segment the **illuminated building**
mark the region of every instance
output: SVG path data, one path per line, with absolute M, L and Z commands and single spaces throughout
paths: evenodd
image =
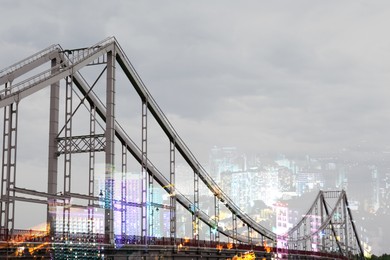
M 83 233 L 88 234 L 89 230 L 89 226 L 93 228 L 91 233 L 98 234 L 104 234 L 104 211 L 101 209 L 95 208 L 93 214 L 93 221 L 92 226 L 89 221 L 88 216 L 88 210 L 79 208 L 72 208 L 70 212 L 69 225 L 69 234 L 76 233 Z M 64 228 L 63 207 L 57 207 L 56 226 L 56 231 L 60 234 L 68 231 Z
M 255 190 L 251 182 L 251 172 L 236 172 L 238 173 L 233 173 L 231 176 L 231 191 L 230 196 L 231 198 L 235 203 L 237 205 L 243 210 L 246 212 L 248 212 L 250 208 L 250 202 L 254 200 L 254 192 Z
M 122 181 L 121 173 L 115 175 L 114 194 L 114 233 L 117 235 L 121 234 L 121 224 L 122 214 L 125 214 L 124 217 L 126 220 L 125 227 L 126 231 L 125 233 L 129 235 L 139 235 L 141 229 L 140 224 L 140 220 L 141 208 L 134 205 L 141 202 L 140 201 L 142 187 L 142 182 L 140 173 L 125 173 L 125 182 Z M 126 188 L 126 195 L 124 199 L 125 207 L 124 205 L 125 212 L 121 212 L 122 205 L 121 190 L 122 188 Z
M 246 167 L 246 161 L 245 156 L 240 156 L 236 148 L 234 147 L 213 147 L 210 152 L 209 158 L 210 174 L 218 184 L 221 180 L 221 174 L 228 172 L 232 172 L 245 171 Z
M 287 248 L 287 240 L 281 235 L 285 234 L 292 225 L 289 221 L 289 212 L 288 205 L 285 203 L 278 202 L 273 205 L 273 207 L 275 214 L 276 219 L 275 223 L 275 227 L 273 231 L 277 234 L 278 238 L 277 243 L 277 247 L 280 248 Z

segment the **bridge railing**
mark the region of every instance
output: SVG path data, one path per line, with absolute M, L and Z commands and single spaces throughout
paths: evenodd
M 52 52 L 56 50 L 60 50 L 61 46 L 58 44 L 54 44 L 42 50 L 18 62 L 6 68 L 5 68 L 0 71 L 0 78 L 2 78 L 7 75 L 14 72 L 22 67 L 32 63 L 33 62 Z
M 223 255 L 229 254 L 238 255 L 248 252 L 257 257 L 261 257 L 282 259 L 286 258 L 321 259 L 345 260 L 350 259 L 359 259 L 359 257 L 353 254 L 346 256 L 341 255 L 337 252 L 317 252 L 301 250 L 276 248 L 261 244 L 255 245 L 251 245 L 243 243 L 222 242 L 203 240 L 195 240 L 187 238 L 151 237 L 145 238 L 150 242 L 147 246 L 142 242 L 143 240 L 140 236 L 134 235 L 118 235 L 114 237 L 115 245 L 105 244 L 105 235 L 100 233 L 86 234 L 88 233 L 71 233 L 65 241 L 59 232 L 54 239 L 48 236 L 46 232 L 31 230 L 15 230 L 15 235 L 7 240 L 0 240 L 0 258 L 6 254 L 14 252 L 19 252 L 18 256 L 23 257 L 26 253 L 30 256 L 46 255 L 49 256 L 53 253 L 58 256 L 72 256 L 70 249 L 72 249 L 76 252 L 83 252 L 83 256 L 90 257 L 95 253 L 121 255 L 121 250 L 142 251 L 147 255 L 147 251 L 154 252 L 154 249 L 159 250 L 164 249 L 164 253 L 171 249 L 177 255 L 184 252 L 186 255 L 191 251 L 198 251 L 200 248 L 204 252 L 212 252 Z

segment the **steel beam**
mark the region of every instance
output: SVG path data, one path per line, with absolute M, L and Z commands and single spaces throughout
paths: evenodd
M 8 82 L 11 82 L 18 77 L 28 72 L 53 59 L 61 49 L 59 45 L 55 44 L 50 46 L 43 50 L 5 69 L 0 72 L 0 86 Z
M 154 222 L 155 218 L 154 215 L 156 208 L 155 208 L 151 206 L 154 202 L 154 176 L 153 172 L 149 172 L 148 177 L 148 197 L 147 201 L 149 202 L 149 210 L 148 214 L 149 218 L 148 222 L 149 226 L 148 231 L 148 236 L 153 238 L 154 234 Z M 143 117 L 142 133 L 143 133 L 142 141 L 143 149 L 147 150 L 147 142 L 148 144 L 147 135 L 148 129 L 147 127 L 148 123 L 147 112 L 148 108 L 148 103 L 147 101 L 143 103 L 143 108 L 144 112 L 142 113 Z M 147 165 L 146 164 L 143 171 L 147 172 Z M 144 159 L 145 157 L 147 163 L 147 155 L 146 153 Z
M 59 126 L 59 89 L 60 85 L 59 81 L 52 83 L 50 90 L 50 96 L 49 137 L 48 160 L 48 186 L 47 190 L 49 194 L 53 195 L 57 195 L 58 163 L 57 148 L 58 150 L 57 138 Z M 49 204 L 47 208 L 47 215 L 48 231 L 52 238 L 54 237 L 56 225 L 56 214 L 52 213 L 56 211 L 56 202 L 55 198 L 49 198 Z M 53 69 L 53 74 L 57 73 L 58 65 L 57 67 L 58 61 L 59 60 L 55 59 L 51 60 L 51 66 Z
M 65 154 L 65 151 L 73 154 L 77 153 L 98 152 L 105 151 L 105 134 L 89 134 L 91 135 L 73 136 L 65 138 L 62 137 L 57 139 L 58 146 L 58 150 L 57 155 Z
M 237 218 L 236 214 L 232 213 L 232 223 L 233 239 L 233 244 L 236 244 L 237 242 L 237 234 L 238 236 L 237 230 L 238 226 L 237 225 Z
M 218 244 L 220 242 L 219 227 L 220 209 L 219 205 L 219 201 L 218 194 L 214 196 L 214 207 L 215 225 L 216 225 L 215 229 L 214 242 L 215 240 Z
M 345 239 L 344 243 L 346 254 L 348 254 L 349 242 L 349 237 L 348 226 L 349 228 L 348 221 L 347 208 L 346 199 L 344 195 L 345 194 L 342 194 L 343 198 L 342 203 L 343 210 L 344 232 L 344 239 Z
M 17 132 L 18 110 L 18 101 L 5 107 L 4 110 L 3 140 L 2 169 L 1 196 L 2 201 L 0 205 L 0 210 L 1 214 L 0 219 L 0 228 L 6 232 L 6 236 L 11 235 L 12 236 L 14 228 L 15 199 L 15 191 L 14 191 L 16 175 L 16 165 L 17 143 Z M 9 90 L 10 86 L 10 82 L 6 84 L 6 94 Z
M 88 174 L 89 172 L 88 189 L 88 195 L 90 196 L 94 196 L 95 186 L 94 181 L 95 183 L 95 150 L 91 149 L 89 151 L 89 167 Z M 94 200 L 88 200 L 88 231 L 89 239 L 93 237 L 94 229 L 94 208 L 90 206 L 94 205 Z M 96 109 L 94 105 L 91 105 L 90 114 L 90 136 L 95 136 L 96 128 Z M 89 141 L 89 147 L 95 147 L 96 143 L 95 142 L 95 138 L 90 138 Z
M 194 205 L 192 221 L 193 231 L 193 239 L 197 242 L 195 243 L 199 243 L 199 176 L 195 169 L 194 171 Z
M 170 182 L 169 186 L 170 206 L 170 234 L 171 240 L 173 243 L 173 245 L 176 245 L 176 206 L 175 175 L 175 167 L 176 163 L 175 154 L 175 140 L 170 141 L 170 178 L 169 182 Z
M 72 119 L 73 111 L 72 113 L 73 83 L 73 74 L 65 78 L 66 83 L 65 94 L 65 135 L 64 139 L 65 143 L 64 150 L 64 187 L 63 193 L 66 194 L 71 192 L 71 176 L 72 166 L 71 162 L 72 156 L 71 150 L 72 144 L 71 146 L 72 128 Z M 65 200 L 64 202 L 65 206 L 63 208 L 63 233 L 66 240 L 68 240 L 70 236 L 70 200 Z
M 126 222 L 127 224 L 127 205 L 126 207 L 127 199 L 127 188 L 128 190 L 127 183 L 127 148 L 125 144 L 122 144 L 122 165 L 121 170 L 122 174 L 121 183 L 121 228 L 121 234 L 123 237 L 126 236 L 127 227 Z
M 148 212 L 150 207 L 147 205 L 149 201 L 148 194 L 147 195 L 148 187 L 148 168 L 147 145 L 147 104 L 148 100 L 143 100 L 142 104 L 141 135 L 142 140 L 141 141 L 141 172 L 142 176 L 141 185 L 141 202 L 142 206 L 141 213 L 141 239 L 144 244 L 148 243 L 147 239 L 146 239 L 149 234 L 148 229 L 148 223 L 151 219 L 148 219 Z
M 105 231 L 106 243 L 114 244 L 114 237 L 113 194 L 113 189 L 114 183 L 113 174 L 115 167 L 115 157 L 114 159 L 115 151 L 115 131 L 114 127 L 115 123 L 115 54 L 115 50 L 107 52 L 107 73 L 106 96 L 106 128 L 105 132 L 106 138 L 105 163 L 106 164 L 105 179 Z
M 55 83 L 79 70 L 108 52 L 113 50 L 115 45 L 113 42 L 109 42 L 104 46 L 102 46 L 98 49 L 94 49 L 92 53 L 83 59 L 79 60 L 76 62 L 67 66 L 63 64 L 57 66 L 58 72 L 54 74 L 52 73 L 52 69 L 39 74 L 28 79 L 13 86 L 13 90 L 8 94 L 6 93 L 0 94 L 0 107 L 3 107 L 12 104 L 16 99 L 20 100 L 50 85 Z

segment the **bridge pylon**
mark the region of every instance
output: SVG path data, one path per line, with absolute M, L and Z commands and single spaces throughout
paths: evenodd
M 303 217 L 300 222 L 285 234 L 281 236 L 287 243 L 287 249 L 311 251 L 316 252 L 329 252 L 353 258 L 358 257 L 364 260 L 364 254 L 348 202 L 346 193 L 343 189 L 342 191 L 320 191 L 317 196 L 314 202 L 308 211 Z

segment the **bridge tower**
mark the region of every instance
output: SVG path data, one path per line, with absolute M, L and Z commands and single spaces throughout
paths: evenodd
M 344 191 L 320 191 L 311 207 L 298 224 L 281 237 L 288 241 L 288 249 L 318 252 L 332 252 L 341 255 L 351 257 L 363 257 L 363 251 L 348 202 L 346 192 Z

